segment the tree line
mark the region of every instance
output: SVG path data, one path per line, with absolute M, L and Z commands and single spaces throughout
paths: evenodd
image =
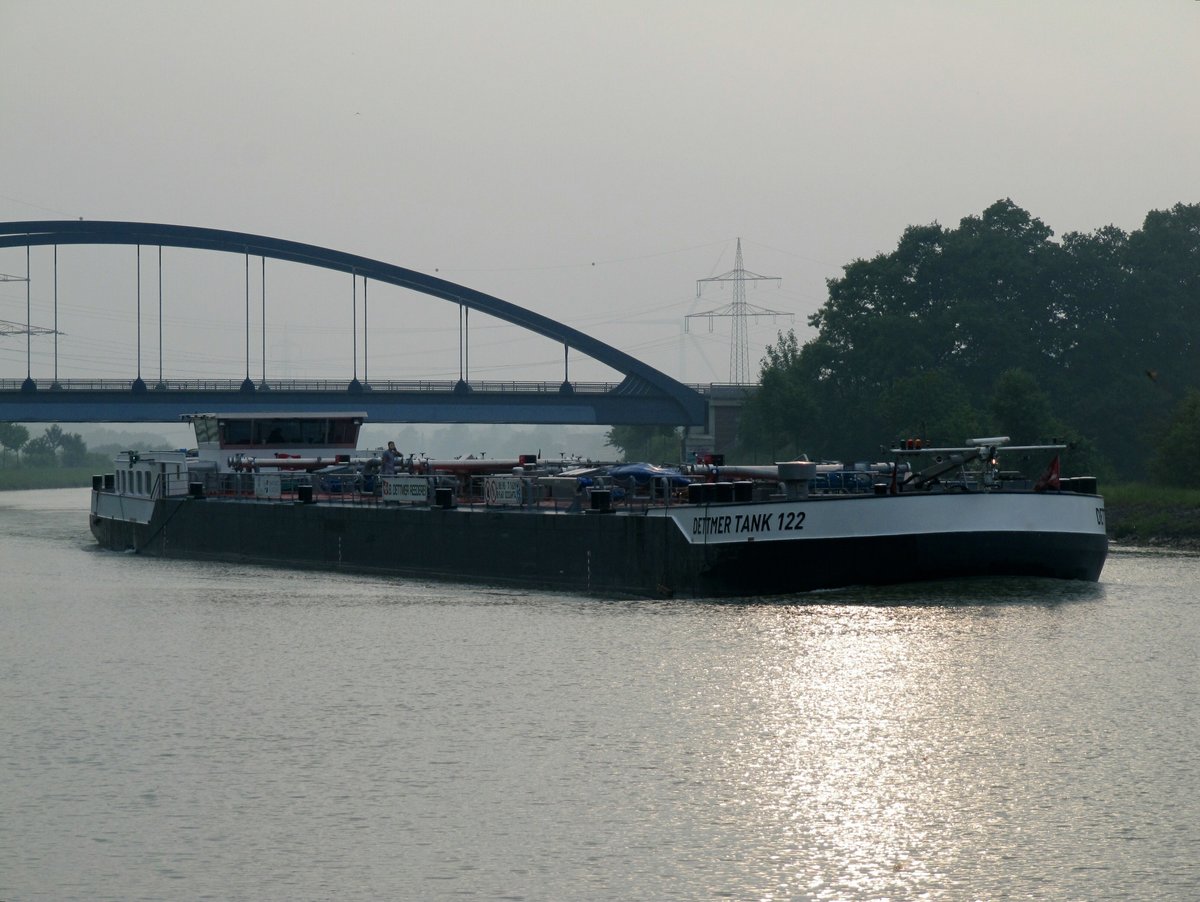
M 1141 228 L 1129 233 L 1110 225 L 1088 233 L 1068 232 L 1058 241 L 1048 226 L 1006 198 L 948 228 L 936 223 L 906 228 L 894 251 L 847 263 L 841 276 L 828 280 L 828 299 L 808 321 L 817 334 L 802 344 L 793 331 L 779 336 L 762 359 L 759 387 L 745 409 L 739 441 L 743 456 L 780 459 L 802 452 L 814 458 L 861 459 L 899 438 L 916 437 L 937 444 L 959 444 L 973 436 L 1007 434 L 1018 444 L 1062 440 L 1072 446 L 1063 463 L 1075 471 L 1136 481 L 1188 467 L 1200 436 L 1200 204 L 1149 212 Z
M 14 464 L 32 467 L 81 467 L 89 465 L 108 465 L 107 457 L 90 452 L 81 435 L 66 432 L 57 424 L 47 427 L 42 435 L 31 438 L 28 428 L 18 423 L 0 422 L 0 465 L 9 466 Z

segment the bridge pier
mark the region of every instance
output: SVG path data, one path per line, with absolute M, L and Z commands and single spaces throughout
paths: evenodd
M 696 454 L 728 454 L 736 448 L 741 418 L 745 404 L 757 390 L 757 385 L 723 384 L 713 384 L 708 388 L 706 421 L 703 427 L 693 427 L 687 430 L 684 440 L 684 460 L 692 460 Z

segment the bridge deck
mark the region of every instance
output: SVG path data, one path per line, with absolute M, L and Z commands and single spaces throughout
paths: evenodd
M 241 381 L 216 379 L 166 380 L 135 391 L 129 381 L 88 379 L 41 383 L 33 390 L 23 389 L 21 380 L 0 380 L 0 421 L 43 422 L 173 422 L 186 414 L 202 412 L 358 411 L 366 411 L 370 421 L 395 423 L 650 424 L 678 422 L 679 407 L 656 393 L 642 396 L 621 392 L 621 383 L 570 383 L 473 381 L 467 390 L 452 380 L 386 381 L 351 387 L 347 382 L 327 380 L 271 380 L 244 391 Z

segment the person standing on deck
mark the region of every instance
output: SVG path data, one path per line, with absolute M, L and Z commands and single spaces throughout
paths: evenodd
M 394 441 L 389 441 L 387 449 L 383 453 L 381 459 L 381 474 L 386 476 L 396 474 L 396 462 L 402 457 L 397 450 Z

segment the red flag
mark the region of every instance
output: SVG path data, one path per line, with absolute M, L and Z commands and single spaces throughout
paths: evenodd
M 1043 492 L 1047 490 L 1060 490 L 1060 465 L 1059 456 L 1055 455 L 1049 466 L 1036 483 L 1033 489 L 1037 492 Z

